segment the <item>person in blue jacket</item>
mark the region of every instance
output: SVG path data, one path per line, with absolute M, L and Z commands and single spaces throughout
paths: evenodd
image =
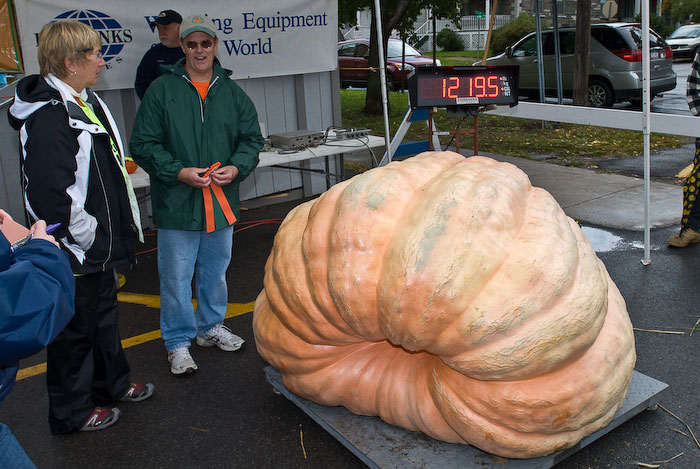
M 46 223 L 40 219 L 31 227 L 32 238 L 23 246 L 12 249 L 8 239 L 0 232 L 0 405 L 13 386 L 18 369 L 19 360 L 33 355 L 48 345 L 61 331 L 74 315 L 75 281 L 67 255 L 61 250 L 53 237 L 46 234 Z M 6 425 L 0 423 L 0 467 L 10 467 L 18 469 L 35 467 Z M 0 209 L 0 223 L 11 218 L 4 210 Z
M 172 65 L 185 56 L 180 44 L 179 30 L 183 19 L 181 15 L 173 10 L 165 10 L 160 12 L 156 19 L 150 23 L 152 28 L 157 28 L 160 43 L 154 45 L 146 52 L 137 68 L 134 87 L 139 99 L 143 100 L 146 91 L 150 84 L 161 74 L 160 65 Z

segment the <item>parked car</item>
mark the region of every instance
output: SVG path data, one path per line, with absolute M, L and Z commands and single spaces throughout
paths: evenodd
M 692 24 L 682 26 L 675 30 L 666 40 L 667 43 L 673 51 L 675 58 L 688 58 L 693 59 L 700 48 L 700 24 Z
M 615 102 L 626 101 L 637 103 L 642 100 L 642 31 L 639 24 L 631 23 L 592 24 L 591 31 L 588 101 L 590 106 L 601 107 L 611 107 Z M 534 32 L 522 38 L 500 55 L 487 59 L 487 65 L 516 65 L 520 66 L 519 87 L 519 94 L 536 99 L 539 95 L 536 37 Z M 652 99 L 658 94 L 674 89 L 676 85 L 676 75 L 672 66 L 673 52 L 663 39 L 650 29 L 650 67 L 651 75 L 650 90 Z M 573 94 L 573 83 L 575 28 L 559 28 L 563 96 L 570 98 Z M 554 35 L 552 30 L 543 30 L 542 37 L 545 87 L 547 96 L 556 96 L 556 67 L 554 59 Z
M 357 86 L 366 87 L 367 79 L 369 72 L 369 39 L 356 39 L 338 42 L 338 66 L 342 86 Z M 402 40 L 390 38 L 388 44 L 386 53 L 387 69 L 387 86 L 388 90 L 400 89 L 406 78 L 417 66 L 428 65 L 433 65 L 433 59 L 423 55 L 409 44 L 405 44 L 405 55 L 402 63 Z M 441 61 L 437 60 L 437 66 Z

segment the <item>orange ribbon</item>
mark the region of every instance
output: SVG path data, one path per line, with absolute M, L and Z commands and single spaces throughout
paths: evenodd
M 229 204 L 221 187 L 212 182 L 210 186 L 202 188 L 205 210 L 205 217 L 207 234 L 215 231 L 215 224 L 213 200 L 211 193 L 213 192 L 226 218 L 230 225 L 236 222 L 236 218 Z
M 215 222 L 213 202 L 211 193 L 213 192 L 226 218 L 230 225 L 235 223 L 236 219 L 221 187 L 212 182 L 208 187 L 202 188 L 203 192 L 203 198 L 205 209 L 205 215 L 206 229 L 208 233 L 215 231 Z M 209 167 L 205 173 L 200 176 L 207 177 L 212 171 L 220 166 L 220 162 L 216 162 Z

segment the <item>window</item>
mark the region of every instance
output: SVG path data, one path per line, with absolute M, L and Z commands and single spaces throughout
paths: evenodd
M 353 57 L 354 55 L 356 45 L 354 44 L 347 44 L 342 46 L 341 46 L 338 51 L 338 55 L 342 57 Z
M 395 41 L 389 40 L 387 48 L 387 57 L 391 58 L 394 57 L 402 57 L 402 41 Z M 408 44 L 405 44 L 405 56 L 419 56 L 422 54 Z
M 700 27 L 696 25 L 689 25 L 685 26 L 682 26 L 672 33 L 668 38 L 695 38 L 700 37 Z
M 575 43 L 575 31 L 559 31 L 559 47 L 561 55 L 571 55 L 574 53 Z M 555 53 L 554 36 L 552 32 L 549 32 L 543 35 L 543 55 L 554 55 Z
M 615 29 L 605 27 L 591 28 L 591 36 L 609 50 L 619 50 L 628 49 L 629 47 L 625 40 L 620 35 Z
M 630 34 L 638 48 L 642 49 L 642 31 L 640 28 L 634 27 L 630 29 Z M 651 30 L 649 33 L 649 44 L 651 48 L 658 47 L 663 47 L 663 40 L 659 37 L 655 35 Z
M 575 31 L 567 31 L 565 32 L 560 32 L 560 42 L 559 46 L 561 55 L 570 55 L 574 54 L 575 46 Z
M 355 51 L 355 57 L 364 57 L 368 55 L 369 53 L 369 46 L 366 44 L 362 43 L 358 43 L 356 46 Z
M 512 52 L 512 57 L 520 57 L 537 56 L 537 42 L 536 35 L 532 35 L 525 40 L 514 48 Z M 543 41 L 545 41 L 544 35 L 543 33 Z

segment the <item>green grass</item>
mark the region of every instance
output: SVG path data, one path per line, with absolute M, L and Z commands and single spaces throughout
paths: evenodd
M 449 57 L 461 57 L 478 58 L 482 58 L 483 51 L 479 50 L 464 50 L 462 51 L 437 51 L 438 58 Z
M 521 119 L 481 114 L 479 118 L 479 151 L 490 152 L 520 157 L 529 158 L 539 155 L 549 155 L 548 161 L 561 165 L 583 167 L 596 167 L 596 160 L 643 154 L 643 138 L 641 132 L 592 126 L 549 122 L 543 130 L 540 120 Z M 374 135 L 383 135 L 384 124 L 382 115 L 369 115 L 362 112 L 365 102 L 365 90 L 341 90 L 343 126 L 371 128 Z M 389 96 L 390 110 L 390 134 L 394 136 L 408 107 L 408 93 L 390 92 Z M 473 128 L 473 118 L 449 117 L 445 110 L 439 110 L 434 116 L 437 130 L 444 131 Z M 652 133 L 650 137 L 651 153 L 667 148 L 677 148 L 691 141 L 689 137 Z M 427 129 L 424 122 L 414 122 L 405 137 L 406 141 L 428 140 Z M 473 136 L 467 135 L 461 138 L 460 148 L 473 149 Z M 446 146 L 451 140 L 451 136 L 440 136 L 441 143 Z
M 441 62 L 442 66 L 459 66 L 470 65 L 478 60 L 482 58 L 483 51 L 468 50 L 466 51 L 436 51 L 436 56 Z M 432 57 L 432 52 L 428 51 L 423 54 L 429 57 Z
M 479 59 L 473 58 L 469 58 L 465 57 L 463 58 L 447 57 L 440 60 L 442 66 L 467 66 L 471 65 Z
M 477 61 L 482 59 L 483 55 L 483 51 L 471 50 L 464 51 L 436 51 L 436 58 L 440 60 L 443 66 L 461 66 L 470 65 Z M 427 51 L 422 54 L 430 58 L 433 56 L 432 51 Z

